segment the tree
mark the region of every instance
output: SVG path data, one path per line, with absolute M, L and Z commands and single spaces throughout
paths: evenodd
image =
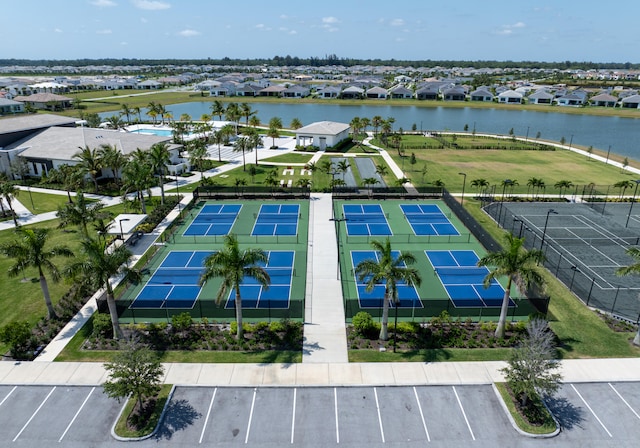
M 225 110 L 225 116 L 228 121 L 232 121 L 234 124 L 235 135 L 238 133 L 238 122 L 242 115 L 240 108 L 237 103 L 233 102 L 228 104 Z
M 126 116 L 127 120 L 127 123 L 130 123 L 131 121 L 130 117 L 134 112 L 132 108 L 128 105 L 128 104 L 125 103 L 121 104 L 121 113 L 120 111 L 121 116 Z
M 257 128 L 261 123 L 260 119 L 256 116 L 258 115 L 252 115 L 249 120 L 249 125 L 254 128 Z
M 371 121 L 371 124 L 374 128 L 374 134 L 377 138 L 378 133 L 378 129 L 381 125 L 383 121 L 382 117 L 377 115 L 373 117 Z
M 256 115 L 258 111 L 252 110 L 252 109 L 250 104 L 245 102 L 244 102 L 239 105 L 241 114 L 245 119 L 245 122 L 247 126 L 249 126 L 249 122 L 251 117 Z
M 502 251 L 490 253 L 481 258 L 476 264 L 480 267 L 484 266 L 490 269 L 483 282 L 486 289 L 494 280 L 503 276 L 507 276 L 507 283 L 504 294 L 498 324 L 494 335 L 500 339 L 504 338 L 507 314 L 512 284 L 514 283 L 522 293 L 532 282 L 543 288 L 545 282 L 538 266 L 545 258 L 542 250 L 534 249 L 527 251 L 523 249 L 524 238 L 518 238 L 509 232 L 505 237 L 507 246 Z
M 255 165 L 257 166 L 259 165 L 258 158 L 258 152 L 257 150 L 259 147 L 264 145 L 262 138 L 258 132 L 255 128 L 249 128 L 245 133 L 248 140 L 248 151 L 255 151 Z
M 60 183 L 67 193 L 68 201 L 69 203 L 73 202 L 71 195 L 71 191 L 78 191 L 83 189 L 85 177 L 80 166 L 74 165 L 63 164 L 49 171 L 49 180 L 55 183 Z
M 103 385 L 104 391 L 109 397 L 119 399 L 131 396 L 138 402 L 138 416 L 142 414 L 144 407 L 143 399 L 155 395 L 160 389 L 161 382 L 164 375 L 164 368 L 156 354 L 142 345 L 131 343 L 117 352 L 112 361 L 104 364 L 109 377 Z
M 25 269 L 31 267 L 37 269 L 41 288 L 47 309 L 48 318 L 55 318 L 56 314 L 52 304 L 45 271 L 51 276 L 51 280 L 55 282 L 59 281 L 61 277 L 60 272 L 52 260 L 56 257 L 73 257 L 73 252 L 67 247 L 62 245 L 58 245 L 51 248 L 46 248 L 47 241 L 50 235 L 51 230 L 47 228 L 40 228 L 28 229 L 20 228 L 16 230 L 22 239 L 0 245 L 0 252 L 6 256 L 15 259 L 16 263 L 8 269 L 8 273 L 9 277 L 15 277 L 22 274 Z
M 392 301 L 394 306 L 398 306 L 397 287 L 398 283 L 404 283 L 411 285 L 420 286 L 422 279 L 417 269 L 408 267 L 416 262 L 414 255 L 406 251 L 402 251 L 397 255 L 392 251 L 390 240 L 388 237 L 384 242 L 375 240 L 371 242 L 371 246 L 376 252 L 377 259 L 367 259 L 360 262 L 354 269 L 359 282 L 366 282 L 366 291 L 371 292 L 376 285 L 385 284 L 385 289 L 381 327 L 379 338 L 383 340 L 388 340 L 388 322 L 389 306 Z
M 150 165 L 147 161 L 147 153 L 142 151 L 137 151 L 133 153 L 131 161 L 125 165 L 123 172 L 123 194 L 125 195 L 132 192 L 136 192 L 136 197 L 140 203 L 142 213 L 146 214 L 146 205 L 144 199 L 144 191 L 152 185 L 153 181 L 153 172 Z
M 152 145 L 148 154 L 148 160 L 152 170 L 159 178 L 159 182 L 161 193 L 161 203 L 164 204 L 164 175 L 167 170 L 167 166 L 171 161 L 171 156 L 168 148 L 168 144 L 163 142 L 164 143 L 157 143 Z
M 106 121 L 107 125 L 110 129 L 118 130 L 125 127 L 125 123 L 121 118 L 119 115 L 113 115 L 109 117 L 108 117 Z
M 15 227 L 18 228 L 19 224 L 17 220 L 17 215 L 13 208 L 12 202 L 15 197 L 19 195 L 19 190 L 16 185 L 13 184 L 6 181 L 0 183 L 0 203 L 3 197 L 6 202 L 11 212 Z
M 126 264 L 132 255 L 131 251 L 124 245 L 119 245 L 115 249 L 107 248 L 107 240 L 86 238 L 81 243 L 81 250 L 84 256 L 81 260 L 73 263 L 65 269 L 66 276 L 76 281 L 87 282 L 98 288 L 104 288 L 106 292 L 106 300 L 112 324 L 114 339 L 122 338 L 122 332 L 119 323 L 118 311 L 116 306 L 113 288 L 110 279 L 114 276 L 120 274 L 127 276 L 132 275 Z
M 242 305 L 240 286 L 246 276 L 255 279 L 265 290 L 269 287 L 271 280 L 269 274 L 259 263 L 267 263 L 267 255 L 263 250 L 255 248 L 240 250 L 238 240 L 235 234 L 224 235 L 224 247 L 206 258 L 204 262 L 204 270 L 198 283 L 202 285 L 212 278 L 222 278 L 222 284 L 217 293 L 216 300 L 218 304 L 222 302 L 231 290 L 235 291 L 235 306 L 237 329 L 237 336 L 239 340 L 243 338 Z
M 349 171 L 350 165 L 346 159 L 343 159 L 338 162 L 337 166 L 338 170 L 342 173 L 342 179 L 344 182 L 345 178 L 345 174 Z
M 512 350 L 507 367 L 501 370 L 505 375 L 506 382 L 515 396 L 520 402 L 522 407 L 528 406 L 531 398 L 536 397 L 540 394 L 544 396 L 551 396 L 559 389 L 562 375 L 554 371 L 561 366 L 555 358 L 555 351 L 554 336 L 545 320 L 534 318 L 527 323 L 527 335 L 517 348 Z
M 621 170 L 622 173 L 629 165 L 629 159 L 626 157 L 625 157 L 622 163 Z
M 387 165 L 377 164 L 375 170 L 376 174 L 377 174 L 381 177 L 383 177 L 388 174 L 389 170 Z
M 290 124 L 290 128 L 294 130 L 296 130 L 302 128 L 303 126 L 302 122 L 297 118 L 293 118 Z
M 97 179 L 100 174 L 103 167 L 103 162 L 96 148 L 91 148 L 87 145 L 84 148 L 79 146 L 80 152 L 75 154 L 73 158 L 79 161 L 79 165 L 82 169 L 84 173 L 89 174 L 94 185 L 94 192 L 97 193 L 99 189 Z
M 14 321 L 9 323 L 0 329 L 0 342 L 7 344 L 12 358 L 16 360 L 24 359 L 28 359 L 31 345 L 32 335 L 31 325 L 26 321 Z
M 132 113 L 135 113 L 137 116 L 137 122 L 140 123 L 142 122 L 141 113 L 141 108 L 138 106 L 136 106 L 132 108 Z
M 236 139 L 233 145 L 233 152 L 242 152 L 243 166 L 243 171 L 246 171 L 246 166 L 245 153 L 250 147 L 250 142 L 248 137 L 244 136 L 240 136 L 240 137 Z
M 84 237 L 88 237 L 88 224 L 99 220 L 103 220 L 110 217 L 110 213 L 103 210 L 105 206 L 100 202 L 91 202 L 87 201 L 83 193 L 79 192 L 76 196 L 75 201 L 60 205 L 56 215 L 60 222 L 58 228 L 64 228 L 70 225 L 77 225 L 80 229 L 81 233 Z
M 121 184 L 120 171 L 127 162 L 127 158 L 116 146 L 107 144 L 102 144 L 98 150 L 98 155 L 101 159 L 104 166 L 109 168 L 112 171 L 114 179 L 117 184 Z
M 215 100 L 211 105 L 211 114 L 214 116 L 218 116 L 220 122 L 222 119 L 222 117 L 225 113 L 225 107 L 221 100 Z
M 299 178 L 296 183 L 296 187 L 297 186 L 304 189 L 310 189 L 312 183 L 310 178 Z
M 372 186 L 379 182 L 377 178 L 373 177 L 368 177 L 370 178 L 366 178 L 362 179 L 362 183 L 365 188 L 368 188 L 369 192 L 369 195 L 371 195 Z
M 619 188 L 620 190 L 620 196 L 618 197 L 622 198 L 626 190 L 627 189 L 633 187 L 634 183 L 630 180 L 624 180 L 617 182 L 612 186 L 615 188 Z
M 405 184 L 410 183 L 410 179 L 404 176 L 397 179 L 396 178 L 395 184 L 400 187 L 404 186 Z
M 255 183 L 255 176 L 258 172 L 256 165 L 250 165 L 248 171 L 248 172 L 251 177 L 252 183 Z
M 483 178 L 479 178 L 477 179 L 473 179 L 470 184 L 473 187 L 478 189 L 479 194 L 489 186 L 489 182 L 485 179 Z
M 152 101 L 147 105 L 148 112 L 147 110 L 147 115 L 151 116 L 153 121 L 154 126 L 155 125 L 157 116 L 161 114 L 160 113 L 162 106 L 159 104 Z
M 555 188 L 559 189 L 559 195 L 562 196 L 563 194 L 563 190 L 567 191 L 569 188 L 573 187 L 573 183 L 571 181 L 567 180 L 561 180 L 557 182 L 554 185 Z
M 350 126 L 352 130 L 352 138 L 356 143 L 357 146 L 359 146 L 359 135 L 361 128 L 361 122 L 360 118 L 356 116 L 357 117 L 353 117 L 350 123 Z
M 201 174 L 201 181 L 203 178 L 203 164 L 207 154 L 206 146 L 203 140 L 197 139 L 192 141 L 188 147 L 188 151 L 190 163 L 198 167 Z
M 410 157 L 410 161 L 409 161 L 412 166 L 412 167 L 417 163 L 417 159 L 416 158 L 415 153 L 412 152 Z
M 636 275 L 640 275 L 640 247 L 631 247 L 626 250 L 626 254 L 632 257 L 633 263 L 627 266 L 619 268 L 614 272 L 619 276 Z M 640 325 L 633 341 L 634 345 L 640 345 Z
M 426 163 L 424 163 L 421 170 L 422 178 L 422 183 L 423 185 L 425 181 L 425 177 L 428 171 L 428 168 Z
M 276 148 L 275 138 L 279 138 L 280 134 L 280 130 L 282 127 L 282 120 L 278 117 L 272 117 L 269 122 L 269 127 L 267 135 L 268 137 L 272 138 L 272 149 Z

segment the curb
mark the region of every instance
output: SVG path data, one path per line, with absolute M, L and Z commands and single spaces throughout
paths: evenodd
M 533 434 L 525 431 L 520 428 L 515 421 L 502 397 L 495 384 L 496 383 L 491 383 L 492 387 L 497 397 L 500 404 L 504 411 L 512 426 L 520 435 L 531 438 L 538 439 L 546 439 L 556 437 L 560 433 L 561 429 L 558 421 L 555 416 L 551 412 L 544 401 L 543 402 L 553 419 L 556 425 L 556 429 L 552 433 L 544 434 Z

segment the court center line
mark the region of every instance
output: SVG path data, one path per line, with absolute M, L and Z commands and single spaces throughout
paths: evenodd
M 87 396 L 84 400 L 80 407 L 77 411 L 72 419 L 59 439 L 58 442 L 61 442 L 82 410 L 93 393 L 95 391 L 96 387 L 92 387 L 92 388 Z
M 379 423 L 382 442 L 383 443 L 385 443 L 385 439 L 383 425 L 382 421 L 381 414 L 378 397 L 377 394 L 377 389 L 378 388 L 374 387 L 374 394 L 375 398 L 378 417 Z
M 251 406 L 249 418 L 247 426 L 247 430 L 245 440 L 245 444 L 247 444 L 250 433 L 250 430 L 252 419 L 255 403 L 256 396 L 257 392 L 257 388 L 254 388 L 254 391 Z
M 454 394 L 455 394 L 457 401 L 467 426 L 472 438 L 474 441 L 476 440 L 474 434 L 467 417 L 460 399 L 456 390 L 455 386 L 452 386 Z
M 338 403 L 337 392 L 337 388 L 334 387 L 334 405 L 335 415 L 336 435 L 336 443 L 340 442 L 339 434 L 339 430 L 338 409 Z
M 640 416 L 631 406 L 622 396 L 617 390 L 611 383 L 608 383 L 608 384 L 611 388 L 618 396 L 631 411 L 639 420 L 640 418 Z
M 217 387 L 215 387 L 212 396 L 207 412 L 205 420 L 199 441 L 199 444 L 201 444 L 206 430 L 214 402 L 216 395 L 217 391 Z
M 17 388 L 19 386 L 14 386 L 11 390 L 4 398 L 0 403 L 0 406 L 2 406 L 2 405 L 9 397 Z
M 416 387 L 414 385 L 413 389 L 417 404 L 420 414 L 422 422 L 428 442 L 431 442 L 429 433 L 425 419 L 421 404 L 418 396 Z
M 609 431 L 597 415 L 575 387 L 575 385 L 571 384 L 571 386 L 581 400 L 589 410 L 596 419 L 598 422 L 609 436 L 609 437 L 613 438 L 612 434 Z
M 52 389 L 42 402 L 29 419 L 18 433 L 11 442 L 15 442 L 22 433 L 44 405 L 48 399 L 56 389 L 57 386 L 54 386 Z
M 292 416 L 291 433 L 291 437 L 290 441 L 292 445 L 294 443 L 295 425 L 296 405 L 297 392 L 297 388 L 294 388 L 293 392 L 294 392 L 293 397 Z

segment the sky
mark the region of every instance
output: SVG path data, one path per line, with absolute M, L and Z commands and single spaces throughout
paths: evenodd
M 214 0 L 2 0 L 3 23 L 0 29 L 0 58 L 36 59 L 127 58 L 150 59 L 157 58 L 170 59 L 271 58 L 275 56 L 321 57 L 334 54 L 340 58 L 415 60 L 453 60 L 638 62 L 640 35 L 637 30 L 640 2 L 627 0 L 613 4 L 588 2 L 584 0 L 460 0 L 456 2 L 416 0 L 230 1 Z

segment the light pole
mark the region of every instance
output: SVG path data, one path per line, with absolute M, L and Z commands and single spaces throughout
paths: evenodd
M 629 226 L 628 225 L 633 207 L 638 189 L 638 187 L 640 184 L 640 180 L 635 180 L 636 185 L 630 207 L 625 226 L 625 228 Z
M 570 138 L 569 149 L 571 149 L 572 145 L 573 135 L 573 133 Z
M 580 272 L 578 268 L 575 266 L 571 266 L 571 268 L 570 268 L 573 272 L 571 281 L 569 289 L 572 290 L 573 283 L 574 283 L 575 276 L 577 272 Z
M 120 232 L 120 236 L 122 241 L 124 241 L 123 233 L 122 222 L 125 221 L 130 221 L 130 219 L 128 218 L 124 218 L 119 220 Z
M 463 184 L 461 202 L 461 206 L 463 206 L 464 196 L 465 192 L 466 180 L 466 173 L 460 172 L 458 174 L 463 176 Z
M 546 235 L 547 226 L 550 214 L 559 214 L 553 209 L 549 209 L 546 216 L 541 243 L 541 246 L 540 248 L 542 251 L 544 243 Z
M 340 253 L 339 230 L 339 223 L 348 221 L 348 218 L 330 218 L 329 221 L 333 221 L 335 224 L 336 235 L 337 247 L 337 271 L 336 276 L 337 280 L 340 280 Z
M 30 186 L 27 186 L 27 188 L 30 198 L 31 206 L 32 204 L 32 208 L 35 212 L 35 207 L 32 196 L 32 193 L 30 189 Z
M 609 157 L 611 149 L 611 145 L 609 145 L 607 154 L 605 164 L 608 164 Z

